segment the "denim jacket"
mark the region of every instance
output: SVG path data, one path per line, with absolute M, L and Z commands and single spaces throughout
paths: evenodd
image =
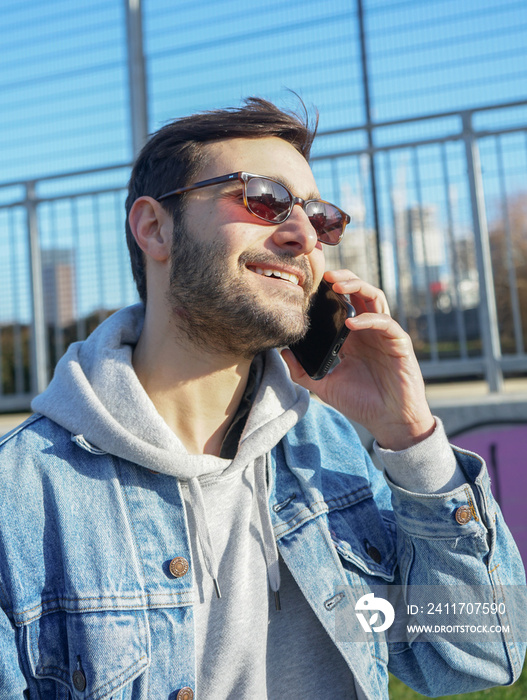
M 0 454 L 0 700 L 42 699 L 137 700 L 193 697 L 184 689 L 195 688 L 192 575 L 170 576 L 169 567 L 175 556 L 193 564 L 180 489 L 174 487 L 175 477 L 156 473 L 102 451 L 37 413 L 3 439 Z M 502 635 L 499 644 L 484 644 L 475 639 L 460 651 L 454 644 L 419 638 L 392 642 L 386 633 L 371 634 L 363 643 L 339 633 L 339 617 L 375 585 L 448 585 L 469 580 L 475 585 L 501 587 L 525 583 L 521 559 L 491 493 L 484 463 L 476 456 L 456 449 L 456 456 L 468 482 L 451 492 L 434 495 L 416 495 L 389 483 L 373 465 L 353 429 L 339 414 L 313 401 L 306 415 L 271 452 L 270 512 L 280 554 L 313 610 L 348 663 L 360 692 L 372 700 L 387 699 L 387 670 L 421 693 L 432 695 L 467 692 L 497 684 L 509 684 L 520 674 L 525 648 L 513 634 Z M 472 517 L 459 523 L 454 514 L 464 505 Z

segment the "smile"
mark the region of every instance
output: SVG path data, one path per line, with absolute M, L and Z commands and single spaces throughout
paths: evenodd
M 249 269 L 257 274 L 268 277 L 273 277 L 282 279 L 290 282 L 295 285 L 299 285 L 299 277 L 293 273 L 291 273 L 271 268 L 251 267 Z

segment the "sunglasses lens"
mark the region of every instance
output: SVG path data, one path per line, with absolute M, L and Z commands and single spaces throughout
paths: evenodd
M 305 208 L 307 216 L 317 233 L 318 239 L 322 242 L 330 245 L 334 245 L 338 244 L 342 235 L 345 221 L 342 212 L 334 206 L 328 203 L 320 201 L 312 201 L 307 203 Z
M 251 177 L 246 183 L 246 192 L 247 208 L 251 213 L 259 218 L 272 223 L 279 223 L 286 220 L 291 211 L 293 199 L 289 191 L 278 182 L 260 177 Z M 345 215 L 335 206 L 327 202 L 316 200 L 312 200 L 305 203 L 305 211 L 321 242 L 331 245 L 335 245 L 339 243 L 347 221 Z
M 253 177 L 246 184 L 246 189 L 247 205 L 251 213 L 264 220 L 278 223 L 286 219 L 289 213 L 291 206 L 291 197 L 288 191 L 280 184 L 271 180 L 261 178 Z

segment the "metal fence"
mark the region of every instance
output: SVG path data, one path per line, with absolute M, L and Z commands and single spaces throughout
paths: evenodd
M 345 266 L 384 287 L 395 316 L 413 337 L 425 378 L 484 376 L 492 392 L 501 390 L 503 373 L 527 373 L 525 342 L 527 319 L 527 101 L 461 112 L 452 112 L 319 134 L 312 166 L 323 196 L 334 199 L 352 214 L 354 221 L 340 247 L 327 251 L 328 267 Z M 137 300 L 129 266 L 124 231 L 124 198 L 130 164 L 105 169 L 70 173 L 30 182 L 16 182 L 0 187 L 0 238 L 5 255 L 0 265 L 3 293 L 0 297 L 0 412 L 27 409 L 31 397 L 45 388 L 55 364 L 70 343 L 82 339 L 113 310 Z
M 492 391 L 501 390 L 503 372 L 522 372 L 526 371 L 525 332 L 527 325 L 527 102 L 460 111 L 371 125 L 371 147 L 337 154 L 316 156 L 315 170 L 330 159 L 334 173 L 345 160 L 363 162 L 362 175 L 356 175 L 354 191 L 363 193 L 342 204 L 352 209 L 360 225 L 338 253 L 341 261 L 374 279 L 373 256 L 378 263 L 377 279 L 388 294 L 395 315 L 413 337 L 426 378 L 484 374 Z

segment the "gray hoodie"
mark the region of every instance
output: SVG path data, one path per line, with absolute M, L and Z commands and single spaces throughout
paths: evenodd
M 286 692 L 289 698 L 313 699 L 329 693 L 334 698 L 355 698 L 353 676 L 300 592 L 298 586 L 282 563 L 282 577 L 268 509 L 269 452 L 307 411 L 309 393 L 292 382 L 279 355 L 275 350 L 255 359 L 257 390 L 233 460 L 207 455 L 189 455 L 179 439 L 164 422 L 138 380 L 131 363 L 133 349 L 142 329 L 144 314 L 142 304 L 123 309 L 107 319 L 85 342 L 73 343 L 58 364 L 49 388 L 33 401 L 32 408 L 105 451 L 149 469 L 175 476 L 174 488 L 182 488 L 193 555 L 193 572 L 198 602 L 194 607 L 198 697 L 260 700 L 279 697 Z M 282 611 L 277 611 L 268 590 L 281 591 Z

